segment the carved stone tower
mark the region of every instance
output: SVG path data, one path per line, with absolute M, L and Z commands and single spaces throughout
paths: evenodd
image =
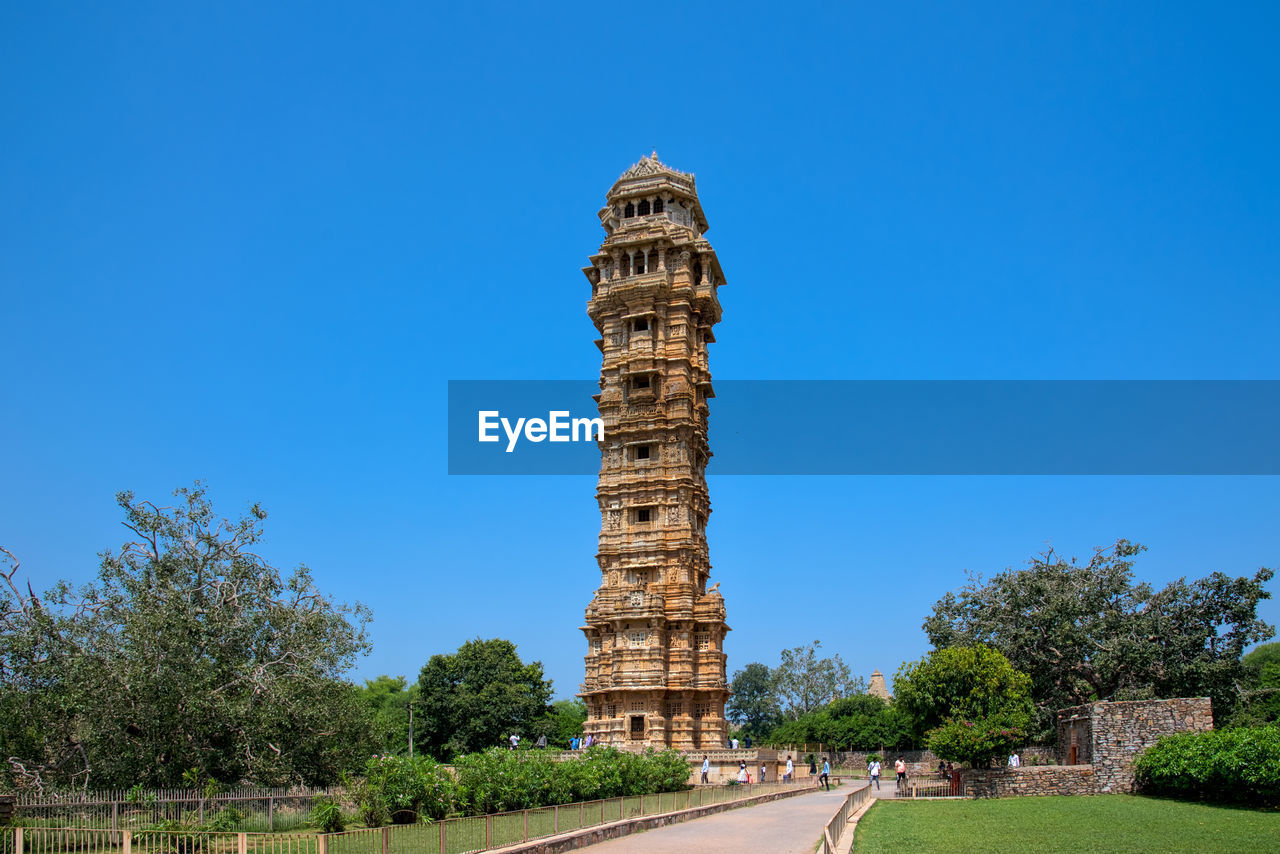
M 710 563 L 705 532 L 710 510 L 705 472 L 710 454 L 707 437 L 708 401 L 713 396 L 707 346 L 715 340 L 712 329 L 722 316 L 716 289 L 725 282 L 716 255 L 703 235 L 709 228 L 697 197 L 694 176 L 664 166 L 654 153 L 628 169 L 611 188 L 599 217 L 608 235 L 584 272 L 592 284 L 588 313 L 602 336 L 595 342 L 603 353 L 598 405 L 605 427 L 597 495 L 602 517 L 598 556 L 602 582 L 586 611 L 586 674 L 581 693 L 589 709 L 585 730 L 598 741 L 619 746 L 667 746 L 685 750 L 723 748 L 728 734 L 723 710 L 728 696 L 723 640 L 729 629 L 718 584 L 707 590 Z

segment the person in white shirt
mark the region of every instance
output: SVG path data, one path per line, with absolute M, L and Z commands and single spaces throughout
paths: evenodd
M 783 780 L 785 784 L 792 781 L 794 776 L 794 765 L 791 757 L 789 754 L 786 760 L 785 772 Z
M 1015 768 L 1020 767 L 1020 756 L 1015 752 L 1009 756 L 1008 763 L 1009 767 Z
M 740 762 L 740 768 L 737 777 L 737 781 L 740 783 L 747 783 L 749 777 L 745 761 Z
M 735 737 L 730 740 L 731 749 L 735 750 L 739 749 L 739 740 Z
M 869 764 L 869 770 L 871 782 L 878 791 L 880 788 L 880 784 L 881 764 L 878 759 L 873 759 Z
M 520 739 L 519 735 L 513 734 L 509 737 L 510 749 L 515 750 L 517 747 Z
M 710 765 L 708 756 L 704 754 L 701 770 L 701 782 L 706 785 L 709 781 L 709 775 Z

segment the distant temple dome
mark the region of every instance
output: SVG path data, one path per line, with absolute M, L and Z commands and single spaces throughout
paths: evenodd
M 879 697 L 887 701 L 892 699 L 887 687 L 886 681 L 884 675 L 877 669 L 872 674 L 869 681 L 868 690 L 868 694 Z

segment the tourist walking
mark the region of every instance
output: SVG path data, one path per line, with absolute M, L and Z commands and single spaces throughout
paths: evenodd
M 1020 756 L 1015 752 L 1010 755 L 1008 762 L 1009 767 L 1016 768 L 1020 767 L 1021 761 L 1020 762 Z
M 899 794 L 904 793 L 906 789 L 907 773 L 907 767 L 904 760 L 901 756 L 895 761 L 896 783 L 896 787 Z
M 786 760 L 785 771 L 783 779 L 783 783 L 789 783 L 793 781 L 794 777 L 794 764 L 791 755 L 788 755 Z
M 830 784 L 829 780 L 830 772 L 828 757 L 823 758 L 822 773 L 820 778 L 820 782 L 825 785 L 826 791 L 830 791 Z
M 817 768 L 815 760 L 812 754 L 810 755 L 809 770 L 811 780 L 816 786 L 817 774 Z
M 509 749 L 514 750 L 517 748 L 520 738 L 520 736 L 516 734 L 512 734 L 508 740 L 510 745 Z
M 710 765 L 708 756 L 704 754 L 701 770 L 701 783 L 705 784 L 709 783 L 709 775 Z
M 767 764 L 762 763 L 760 770 L 759 782 L 763 783 L 766 781 L 767 771 Z
M 741 761 L 739 771 L 737 777 L 737 782 L 746 784 L 745 783 L 749 782 L 749 775 L 745 761 Z
M 868 765 L 871 782 L 874 786 L 876 790 L 880 790 L 880 786 L 881 764 L 877 758 L 873 758 Z
M 539 736 L 537 740 L 535 745 L 537 748 L 544 749 L 547 747 L 547 739 L 545 734 Z

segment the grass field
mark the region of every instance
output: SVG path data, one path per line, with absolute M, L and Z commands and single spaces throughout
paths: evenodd
M 1090 854 L 1094 852 L 1219 854 L 1280 852 L 1280 812 L 1248 810 L 1123 795 L 1083 797 L 1035 797 L 988 800 L 962 800 L 902 802 L 882 801 L 873 806 L 856 828 L 854 854 L 882 854 L 906 852 L 913 854 L 988 854 Z

